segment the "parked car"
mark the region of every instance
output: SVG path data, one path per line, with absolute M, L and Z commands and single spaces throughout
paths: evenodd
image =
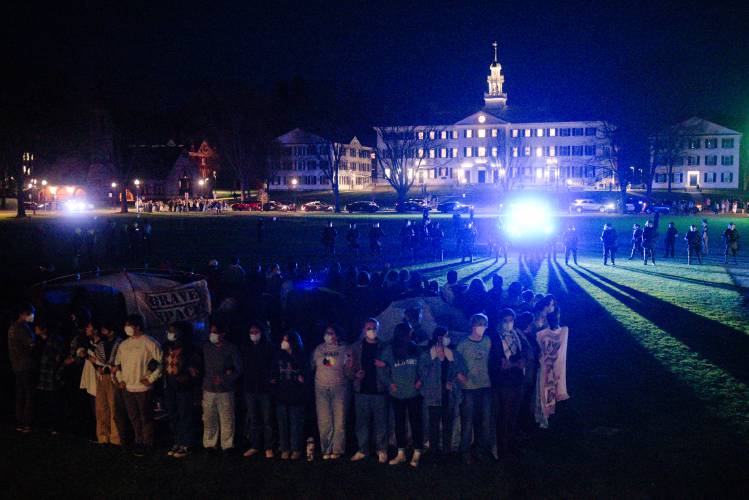
M 301 208 L 302 211 L 310 212 L 317 211 L 333 211 L 334 207 L 320 201 L 312 201 L 302 205 Z
M 570 210 L 578 213 L 587 212 L 598 212 L 603 213 L 615 211 L 616 207 L 615 203 L 606 201 L 598 202 L 592 199 L 576 199 L 570 206 Z
M 451 201 L 447 201 L 440 203 L 437 207 L 438 211 L 445 213 L 467 213 L 473 210 L 473 205 L 468 205 L 456 200 Z
M 241 202 L 233 204 L 231 208 L 234 211 L 261 211 L 261 205 L 259 201 L 251 201 L 249 202 Z
M 645 213 L 652 214 L 659 213 L 663 215 L 671 213 L 672 208 L 670 202 L 651 201 L 644 209 Z
M 346 205 L 346 210 L 350 213 L 360 212 L 373 213 L 378 211 L 380 207 L 376 203 L 372 201 L 357 201 Z
M 288 211 L 292 209 L 292 205 L 283 203 L 276 201 L 269 201 L 263 205 L 263 211 Z
M 425 201 L 420 199 L 409 199 L 403 202 L 397 202 L 395 208 L 397 212 L 422 212 L 426 209 L 431 211 L 431 209 Z

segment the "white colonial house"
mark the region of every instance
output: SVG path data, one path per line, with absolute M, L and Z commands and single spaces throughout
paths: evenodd
M 608 125 L 601 121 L 555 121 L 544 116 L 535 116 L 507 105 L 507 95 L 503 89 L 504 79 L 494 43 L 494 57 L 487 80 L 488 89 L 484 96 L 484 108 L 453 123 L 436 123 L 429 125 L 391 126 L 376 127 L 378 155 L 384 160 L 383 150 L 392 149 L 391 141 L 415 139 L 413 151 L 407 154 L 411 157 L 408 176 L 417 176 L 414 185 L 444 185 L 500 183 L 509 188 L 514 187 L 607 186 L 613 180 L 609 169 L 601 168 L 610 154 Z M 385 160 L 380 162 L 379 175 L 386 178 L 392 174 Z
M 693 117 L 667 130 L 661 135 L 651 137 L 651 144 L 656 144 L 651 149 L 651 162 L 656 162 L 656 167 L 653 185 L 654 189 L 664 189 L 668 187 L 669 163 L 671 164 L 671 187 L 677 189 L 693 190 L 702 189 L 738 189 L 740 142 L 743 134 L 712 122 L 697 117 Z
M 331 183 L 326 173 L 335 155 L 332 150 L 337 150 L 340 162 L 339 173 L 339 190 L 344 191 L 357 191 L 370 190 L 372 186 L 373 148 L 362 145 L 355 136 L 349 143 L 336 143 L 301 129 L 297 128 L 277 138 L 279 153 L 269 158 L 270 168 L 269 190 L 317 190 L 330 189 Z

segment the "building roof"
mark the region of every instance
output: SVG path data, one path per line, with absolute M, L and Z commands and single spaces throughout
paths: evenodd
M 178 145 L 165 144 L 161 145 L 143 145 L 133 146 L 134 150 L 132 173 L 132 177 L 137 178 L 160 180 L 164 180 L 169 176 L 180 157 L 183 156 L 187 157 L 187 153 L 184 146 Z
M 680 123 L 678 126 L 686 130 L 691 134 L 698 135 L 737 135 L 741 136 L 742 134 L 736 131 L 710 121 L 694 116 Z
M 282 135 L 277 138 L 278 142 L 285 145 L 298 144 L 307 144 L 326 143 L 328 141 L 320 136 L 311 133 L 299 128 L 296 128 Z

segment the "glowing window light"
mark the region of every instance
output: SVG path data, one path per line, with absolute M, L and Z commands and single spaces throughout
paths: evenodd
M 478 122 L 482 124 L 485 123 L 486 119 L 485 115 L 479 115 L 478 120 Z
M 537 131 L 537 137 L 543 137 L 544 135 L 544 130 L 542 128 L 538 128 Z
M 391 171 L 390 168 L 385 168 L 384 170 L 384 174 L 386 178 L 389 178 L 390 176 Z
M 524 129 L 524 137 L 531 137 L 531 129 Z
M 66 188 L 65 188 L 68 194 L 73 194 L 74 190 L 75 192 L 75 187 L 73 186 L 66 186 Z
M 537 147 L 536 150 L 536 157 L 542 157 L 543 155 L 543 148 L 541 147 Z
M 478 147 L 478 157 L 486 157 L 486 148 L 484 147 Z
M 513 138 L 517 138 L 518 136 L 518 129 L 513 129 L 512 128 L 511 135 Z
M 556 129 L 554 128 L 550 128 L 549 131 L 549 137 L 555 137 L 556 135 Z
M 468 138 L 472 138 L 473 136 L 473 130 L 471 129 L 467 129 L 465 132 L 465 137 Z
M 513 147 L 512 150 L 512 156 L 514 157 L 518 157 L 519 155 L 519 148 L 517 147 Z
M 498 155 L 498 148 L 496 147 L 492 147 L 491 152 L 491 156 L 496 158 Z
M 481 128 L 483 129 L 478 129 L 477 133 L 479 138 L 485 138 L 486 136 L 486 129 L 485 129 Z

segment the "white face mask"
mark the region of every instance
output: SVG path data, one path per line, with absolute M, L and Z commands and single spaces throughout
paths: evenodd
M 32 313 L 26 316 L 26 322 L 31 323 L 35 322 L 34 321 L 35 315 L 36 314 Z
M 214 344 L 217 344 L 219 341 L 219 335 L 216 333 L 210 333 L 209 336 L 209 341 Z
M 124 330 L 127 336 L 132 337 L 134 334 L 135 333 L 134 328 L 133 326 L 126 325 L 124 328 Z
M 290 347 L 291 347 L 289 342 L 285 340 L 284 339 L 281 343 L 281 349 L 286 351 L 290 351 Z
M 334 336 L 330 334 L 325 334 L 324 337 L 324 342 L 327 344 L 332 344 L 334 341 Z
M 478 326 L 473 327 L 473 331 L 475 335 L 479 336 L 483 336 L 485 332 L 486 328 L 486 326 L 480 326 L 476 325 Z
M 172 332 L 167 332 L 167 337 L 168 341 L 172 342 L 176 341 L 177 337 L 176 333 Z
M 451 340 L 448 336 L 444 336 L 442 339 L 442 344 L 444 347 L 448 347 L 450 344 Z
M 250 334 L 250 338 L 253 343 L 257 343 L 259 342 L 261 338 L 261 334 Z
M 366 338 L 370 340 L 375 340 L 377 337 L 377 331 L 374 329 L 367 329 L 365 332 Z

